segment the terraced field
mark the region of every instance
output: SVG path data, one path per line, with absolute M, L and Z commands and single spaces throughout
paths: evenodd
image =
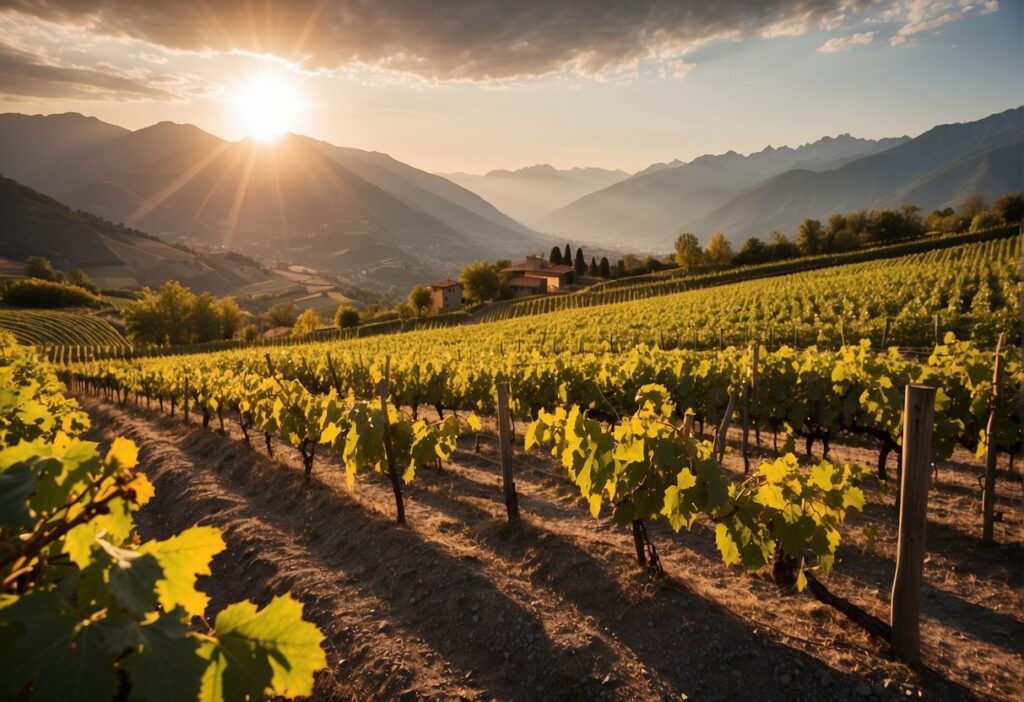
M 128 343 L 115 328 L 102 319 L 90 314 L 50 310 L 0 310 L 0 328 L 11 332 L 20 344 L 43 346 L 110 346 L 127 347 Z

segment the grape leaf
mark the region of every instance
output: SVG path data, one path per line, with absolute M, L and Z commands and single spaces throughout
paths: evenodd
M 212 702 L 263 697 L 266 691 L 273 695 L 295 696 L 312 694 L 315 671 L 326 667 L 326 657 L 321 646 L 324 637 L 314 625 L 302 620 L 302 605 L 288 594 L 276 598 L 261 611 L 249 601 L 229 605 L 216 618 L 214 639 L 204 644 L 202 654 L 210 663 L 203 677 L 200 700 Z
M 224 550 L 225 544 L 219 530 L 209 526 L 195 526 L 163 541 L 150 541 L 140 547 L 139 552 L 154 555 L 163 570 L 164 577 L 156 584 L 160 604 L 168 611 L 180 605 L 192 616 L 202 616 L 209 601 L 208 597 L 195 589 L 197 575 L 210 575 L 210 560 L 217 554 Z

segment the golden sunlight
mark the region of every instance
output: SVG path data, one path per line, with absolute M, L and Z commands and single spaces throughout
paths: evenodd
M 276 74 L 260 74 L 252 77 L 238 89 L 234 96 L 233 103 L 235 115 L 239 125 L 246 135 L 262 141 L 272 140 L 292 130 L 305 110 L 305 104 L 299 89 L 285 78 Z

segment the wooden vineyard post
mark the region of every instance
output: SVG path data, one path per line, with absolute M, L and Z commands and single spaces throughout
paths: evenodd
M 1001 350 L 1005 335 L 1000 333 L 995 352 L 990 411 L 986 427 L 987 450 L 986 455 L 986 467 L 982 500 L 983 510 L 983 544 L 990 544 L 994 543 L 994 516 L 996 469 L 998 450 L 994 437 L 996 426 L 999 396 L 1003 370 L 1003 362 Z
M 509 388 L 507 382 L 498 382 L 497 387 L 497 417 L 500 447 L 500 457 L 502 472 L 503 489 L 509 524 L 514 525 L 518 523 L 520 518 L 512 468 L 512 439 L 510 433 L 510 415 L 508 405 Z
M 722 328 L 720 327 L 718 331 L 719 331 L 718 338 L 719 336 L 719 350 L 723 350 L 724 348 L 724 333 Z
M 183 404 L 184 421 L 186 425 L 189 423 L 189 400 L 188 396 L 189 390 L 189 383 L 187 375 L 184 379 Z
M 725 437 L 731 422 L 731 416 L 735 406 L 736 400 L 736 395 L 730 395 L 724 415 L 717 430 L 714 443 L 714 454 L 719 463 L 723 461 L 726 442 Z
M 937 311 L 934 316 L 934 341 L 935 345 L 939 345 L 939 335 L 940 317 Z
M 921 385 L 907 385 L 905 394 L 901 487 L 900 495 L 896 568 L 891 598 L 891 646 L 896 657 L 912 664 L 920 662 L 920 633 L 919 610 L 925 548 L 925 529 L 932 454 L 932 435 L 934 419 L 935 388 Z
M 336 371 L 331 354 L 327 351 L 326 356 L 326 361 L 335 389 L 340 397 L 342 394 L 341 384 L 338 377 Z
M 751 382 L 751 390 L 752 400 L 756 401 L 758 389 L 759 367 L 759 343 L 755 343 L 753 350 Z M 760 446 L 760 429 L 759 425 L 755 425 L 754 429 L 755 433 L 755 439 L 758 446 Z
M 881 338 L 880 349 L 885 350 L 887 342 L 888 341 L 891 329 L 891 318 L 885 318 L 885 324 L 883 330 L 882 336 Z
M 744 467 L 744 474 L 749 474 L 749 445 L 750 411 L 751 379 L 751 373 L 748 372 L 743 384 L 742 393 L 742 455 Z M 751 351 L 752 355 L 755 352 Z
M 388 466 L 388 473 L 396 502 L 397 524 L 405 524 L 405 518 L 404 505 L 400 481 L 397 470 L 390 430 L 387 396 L 389 384 L 390 366 L 390 356 L 386 356 L 384 376 L 377 386 L 377 391 L 379 398 L 383 424 L 383 439 L 386 459 Z

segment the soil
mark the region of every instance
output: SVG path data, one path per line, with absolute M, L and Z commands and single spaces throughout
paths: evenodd
M 259 433 L 248 448 L 233 420 L 225 435 L 166 414 L 82 398 L 94 422 L 91 438 L 103 441 L 124 435 L 140 445 L 140 465 L 156 486 L 156 496 L 138 515 L 143 538 L 163 538 L 197 523 L 221 527 L 228 545 L 200 586 L 212 597 L 208 618 L 233 600 L 250 599 L 262 605 L 277 593 L 290 592 L 304 603 L 305 615 L 325 632 L 329 668 L 317 676 L 315 700 L 725 700 L 1024 699 L 1021 539 L 1024 534 L 1024 500 L 1020 481 L 1000 470 L 995 547 L 980 542 L 980 467 L 974 457 L 960 451 L 940 466 L 930 491 L 922 614 L 923 664 L 915 670 L 891 659 L 886 644 L 806 594 L 780 590 L 767 580 L 723 565 L 706 526 L 676 535 L 662 522 L 648 526 L 668 576 L 657 580 L 637 567 L 630 532 L 604 519 L 592 519 L 575 489 L 548 457 L 516 451 L 516 482 L 523 521 L 518 530 L 507 527 L 496 443 L 486 434 L 476 455 L 473 435 L 460 439 L 460 451 L 442 469 L 424 468 L 405 490 L 408 525 L 396 526 L 390 484 L 380 475 L 361 476 L 350 491 L 338 464 L 319 451 L 312 480 L 305 482 L 298 450 L 274 440 L 274 456 L 268 456 Z M 866 514 L 849 522 L 828 588 L 886 621 L 894 567 L 896 519 L 892 495 L 871 490 Z M 831 459 L 874 465 L 876 454 L 867 447 L 833 445 Z M 735 444 L 726 457 L 731 468 L 742 468 Z M 861 528 L 870 522 L 878 534 L 869 542 Z

